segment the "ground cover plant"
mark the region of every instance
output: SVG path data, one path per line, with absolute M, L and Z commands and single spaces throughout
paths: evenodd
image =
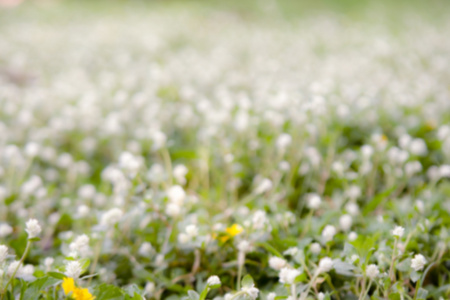
M 294 17 L 295 2 L 271 1 L 223 4 L 217 8 L 207 2 L 157 4 L 101 2 L 51 2 L 23 3 L 13 8 L 14 1 L 4 1 L 0 17 L 0 299 L 74 299 L 79 300 L 134 299 L 263 299 L 316 300 L 377 299 L 450 299 L 450 38 L 450 19 L 445 18 L 447 6 L 409 4 L 399 12 L 395 3 L 375 2 L 364 8 L 349 5 L 347 16 L 338 7 L 318 8 Z

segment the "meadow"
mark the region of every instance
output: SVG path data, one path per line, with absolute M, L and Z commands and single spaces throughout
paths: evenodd
M 450 38 L 450 6 L 444 1 L 284 1 L 170 1 L 26 1 L 15 6 L 4 1 L 0 9 L 0 300 L 117 300 L 121 299 L 192 300 L 376 300 L 450 300 Z

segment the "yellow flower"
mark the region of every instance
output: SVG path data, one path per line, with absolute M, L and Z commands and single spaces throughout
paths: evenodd
M 223 242 L 225 242 L 230 239 L 230 238 L 235 236 L 238 235 L 244 231 L 243 227 L 238 224 L 234 224 L 230 227 L 226 228 L 225 232 L 228 234 L 221 237 L 220 236 L 220 240 Z
M 76 300 L 94 300 L 95 298 L 96 297 L 92 296 L 87 288 L 81 289 L 82 288 L 77 288 L 74 292 L 73 296 L 75 299 Z
M 63 281 L 62 285 L 64 292 L 66 295 L 72 292 L 76 289 L 75 285 L 74 280 L 73 278 L 64 278 Z
M 238 224 L 234 224 L 230 227 L 226 228 L 226 232 L 232 237 L 233 237 L 243 232 L 244 229 Z
M 89 291 L 87 288 L 83 289 L 75 286 L 75 283 L 73 278 L 64 278 L 63 281 L 62 286 L 65 294 L 67 295 L 72 292 L 71 297 L 76 300 L 94 300 L 95 298 Z

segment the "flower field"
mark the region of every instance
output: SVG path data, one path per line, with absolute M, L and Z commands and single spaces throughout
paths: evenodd
M 311 9 L 295 17 L 282 0 L 212 5 L 200 1 L 165 4 L 125 3 L 109 4 L 44 1 L 0 6 L 0 300 L 49 300 L 64 299 L 87 300 L 151 299 L 218 300 L 311 300 L 408 300 L 450 300 L 450 29 L 449 6 L 432 0 L 427 8 L 412 1 L 410 6 L 354 6 L 347 15 L 338 8 Z

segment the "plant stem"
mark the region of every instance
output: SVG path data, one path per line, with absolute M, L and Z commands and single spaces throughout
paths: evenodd
M 14 281 L 15 276 L 17 272 L 23 263 L 25 259 L 28 254 L 31 247 L 32 242 L 29 240 L 28 239 L 27 244 L 25 250 L 16 268 L 12 274 L 5 287 L 1 294 L 1 298 L 0 299 L 3 300 L 6 293 L 9 285 Z
M 239 251 L 238 256 L 238 268 L 237 285 L 237 290 L 240 290 L 240 285 L 242 273 L 243 266 L 245 261 L 245 252 Z
M 297 300 L 296 285 L 294 282 L 291 286 L 291 295 L 293 300 Z
M 391 263 L 389 271 L 389 276 L 392 282 L 395 281 L 395 277 L 394 266 L 396 254 L 398 240 L 397 236 L 395 239 L 393 251 L 391 262 Z
M 366 290 L 361 293 L 359 300 L 364 300 L 366 297 L 370 289 L 370 288 L 372 281 L 373 280 L 370 280 Z M 364 283 L 364 289 L 365 287 L 366 277 L 365 279 L 364 277 L 363 285 Z

